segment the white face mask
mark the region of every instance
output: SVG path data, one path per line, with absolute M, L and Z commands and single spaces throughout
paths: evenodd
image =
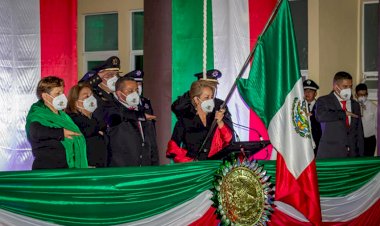
M 115 85 L 117 80 L 118 80 L 117 76 L 115 76 L 107 80 L 106 85 L 113 93 L 115 90 Z
M 77 107 L 81 109 L 84 109 L 91 113 L 95 111 L 97 107 L 97 102 L 96 98 L 92 95 L 90 96 L 82 101 L 83 100 L 79 100 L 77 101 L 83 102 L 83 108 L 82 108 L 78 106 Z
M 138 85 L 138 93 L 141 97 L 142 91 L 142 85 Z
M 213 110 L 215 105 L 214 100 L 215 99 L 210 99 L 203 101 L 202 102 L 198 97 L 199 101 L 201 101 L 201 106 L 202 110 L 207 113 L 211 113 Z
M 350 99 L 351 95 L 351 89 L 349 88 L 343 89 L 339 89 L 341 88 L 337 87 L 340 91 L 340 93 L 339 94 L 342 99 L 346 101 Z
M 58 95 L 57 97 L 52 97 L 52 96 L 48 94 L 49 96 L 53 98 L 53 99 L 52 103 L 50 103 L 55 109 L 59 111 L 60 110 L 62 110 L 66 108 L 67 107 L 67 103 L 68 101 L 65 95 L 65 94 Z
M 362 96 L 358 97 L 358 102 L 364 104 L 367 100 L 367 96 Z
M 124 101 L 122 103 L 127 105 L 125 106 L 127 107 L 136 107 L 138 106 L 140 102 L 140 98 L 138 93 L 136 92 L 134 92 L 128 95 L 126 95 L 125 94 L 121 92 L 123 96 L 125 96 L 126 97 L 125 104 Z

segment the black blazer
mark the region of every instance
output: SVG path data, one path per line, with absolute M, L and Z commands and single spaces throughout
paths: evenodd
M 44 126 L 37 122 L 31 122 L 30 127 L 28 139 L 32 147 L 32 152 L 35 158 L 31 169 L 45 169 L 64 168 L 68 168 L 66 157 L 66 152 L 64 147 L 61 142 L 64 138 L 63 128 L 52 128 Z
M 69 115 L 77 126 L 78 126 L 84 136 L 86 140 L 87 158 L 89 166 L 101 167 L 105 167 L 107 162 L 107 149 L 105 141 L 104 136 L 99 133 L 103 127 L 102 122 L 98 122 L 95 118 L 91 118 L 91 119 L 80 113 L 70 113 Z M 105 132 L 103 130 L 103 135 Z
M 338 100 L 332 91 L 329 95 L 323 96 L 318 99 L 316 105 L 316 119 L 321 123 L 322 135 L 318 149 L 317 158 L 331 158 L 354 157 L 363 155 L 364 149 L 364 138 L 362 124 L 360 114 L 360 105 L 355 100 L 351 99 L 351 112 L 359 116 L 358 118 L 351 117 L 351 122 L 348 129 L 345 123 L 346 114 L 343 110 Z
M 107 135 L 109 140 L 108 146 L 110 151 L 109 162 L 109 166 L 113 167 L 136 166 L 143 166 L 158 165 L 158 149 L 157 147 L 155 130 L 153 122 L 146 120 L 143 106 L 139 105 L 138 111 L 128 109 L 117 100 L 114 98 L 114 106 L 106 108 Z M 144 139 L 142 138 L 141 129 L 143 132 Z

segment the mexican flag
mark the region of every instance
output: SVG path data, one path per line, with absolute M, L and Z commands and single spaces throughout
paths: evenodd
M 258 39 L 250 72 L 248 79 L 241 79 L 238 84 L 239 91 L 245 101 L 261 118 L 268 129 L 268 133 L 272 144 L 277 153 L 276 189 L 275 200 L 289 204 L 298 210 L 311 222 L 318 225 L 321 223 L 321 214 L 316 169 L 311 137 L 305 103 L 303 99 L 303 86 L 299 68 L 295 37 L 289 5 L 287 0 L 281 0 L 268 27 Z

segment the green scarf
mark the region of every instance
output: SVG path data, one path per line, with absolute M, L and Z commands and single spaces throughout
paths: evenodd
M 72 136 L 73 139 L 64 138 L 61 142 L 65 148 L 66 154 L 67 163 L 69 168 L 88 168 L 88 164 L 86 154 L 86 142 L 84 137 L 81 132 L 77 126 L 72 120 L 65 112 L 61 111 L 57 114 L 53 112 L 44 104 L 41 99 L 32 105 L 27 116 L 26 121 L 26 127 L 25 125 L 27 135 L 29 138 L 29 131 L 31 122 L 37 122 L 44 126 L 54 128 L 64 128 L 72 131 L 81 134 L 80 136 Z

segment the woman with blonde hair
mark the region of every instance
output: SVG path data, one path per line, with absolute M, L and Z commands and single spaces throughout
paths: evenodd
M 92 117 L 92 113 L 97 109 L 97 101 L 94 96 L 90 85 L 86 83 L 80 83 L 72 87 L 69 92 L 68 99 L 68 106 L 66 111 L 79 128 L 84 136 L 86 140 L 87 152 L 87 156 L 88 162 L 90 167 L 105 167 L 107 163 L 107 150 L 104 137 L 105 124 L 96 120 L 95 117 Z
M 31 169 L 73 168 L 88 168 L 86 153 L 86 143 L 84 138 L 79 129 L 67 114 L 63 111 L 67 105 L 67 99 L 63 92 L 64 90 L 64 81 L 60 78 L 54 76 L 50 76 L 41 79 L 38 84 L 37 89 L 37 96 L 39 100 L 31 106 L 26 119 L 26 129 L 27 137 L 32 147 L 32 151 L 35 158 Z
M 196 160 L 204 160 L 214 155 L 231 142 L 232 138 L 232 125 L 231 117 L 227 109 L 220 109 L 220 103 L 215 107 L 215 84 L 209 82 L 204 80 L 199 80 L 192 83 L 189 93 L 190 99 L 185 98 L 184 100 L 177 101 L 177 106 L 174 106 L 178 120 L 173 131 L 172 137 L 168 144 L 166 155 L 168 158 L 172 158 L 176 162 L 186 162 Z M 214 120 L 217 120 L 217 127 L 208 141 L 205 145 L 203 150 L 199 150 Z

